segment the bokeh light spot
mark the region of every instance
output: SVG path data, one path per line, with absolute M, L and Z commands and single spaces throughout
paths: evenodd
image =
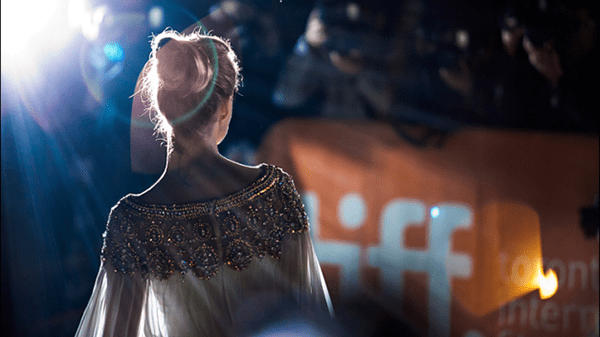
M 432 207 L 430 211 L 431 218 L 435 218 L 434 219 L 438 217 L 440 213 L 440 209 L 437 207 Z
M 545 276 L 540 270 L 538 277 L 539 288 L 540 298 L 543 300 L 547 299 L 553 296 L 556 292 L 558 288 L 558 281 L 557 276 L 554 270 L 549 269 Z
M 460 29 L 462 30 L 457 30 L 455 34 L 455 39 L 457 46 L 461 49 L 466 49 L 469 45 L 469 36 L 468 31 Z
M 104 46 L 104 52 L 106 56 L 110 61 L 115 62 L 119 62 L 123 60 L 124 58 L 124 53 L 123 49 L 119 43 L 113 42 L 114 43 L 109 43 Z
M 348 18 L 352 21 L 356 21 L 360 18 L 361 10 L 360 12 L 360 7 L 355 3 L 349 3 L 346 9 Z
M 164 24 L 164 11 L 162 7 L 158 6 L 153 6 L 150 10 L 148 14 L 148 16 L 149 24 L 151 28 L 159 28 L 163 26 Z

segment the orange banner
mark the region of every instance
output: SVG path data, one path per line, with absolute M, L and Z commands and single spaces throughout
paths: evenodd
M 584 336 L 595 331 L 598 320 L 598 239 L 585 239 L 579 224 L 579 209 L 590 204 L 598 192 L 599 147 L 597 136 L 474 129 L 459 132 L 450 136 L 441 148 L 418 148 L 402 140 L 390 126 L 376 123 L 311 120 L 290 120 L 275 126 L 264 140 L 259 156 L 260 160 L 280 166 L 292 175 L 305 201 L 316 249 L 334 300 L 342 300 L 364 291 L 415 324 L 417 330 L 428 336 Z

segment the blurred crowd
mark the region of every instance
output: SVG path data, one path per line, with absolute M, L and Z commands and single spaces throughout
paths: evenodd
M 319 116 L 334 118 L 382 118 L 421 123 L 448 120 L 448 125 L 475 124 L 495 127 L 584 132 L 598 132 L 598 117 L 594 107 L 593 85 L 598 74 L 596 36 L 597 11 L 584 2 L 551 0 L 504 1 L 475 5 L 460 1 L 446 2 L 426 0 L 384 1 L 344 0 L 318 0 L 310 14 L 304 34 L 299 38 L 280 75 L 273 97 L 276 105 L 292 109 L 304 106 L 319 110 Z

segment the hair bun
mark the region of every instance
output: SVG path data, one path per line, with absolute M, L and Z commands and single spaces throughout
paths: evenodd
M 213 71 L 210 59 L 202 50 L 190 42 L 172 39 L 157 51 L 157 71 L 162 89 L 176 94 L 181 97 L 200 92 L 206 88 L 213 75 Z

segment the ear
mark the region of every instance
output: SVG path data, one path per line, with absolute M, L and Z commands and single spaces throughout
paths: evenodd
M 221 122 L 221 120 L 229 120 L 231 119 L 232 111 L 232 99 L 230 98 L 221 104 L 221 106 L 219 110 L 219 122 Z
M 217 134 L 218 132 L 217 141 L 217 145 L 221 143 L 224 139 L 227 134 L 232 115 L 232 99 L 229 99 L 222 103 L 220 108 L 217 113 L 218 114 L 217 119 Z

